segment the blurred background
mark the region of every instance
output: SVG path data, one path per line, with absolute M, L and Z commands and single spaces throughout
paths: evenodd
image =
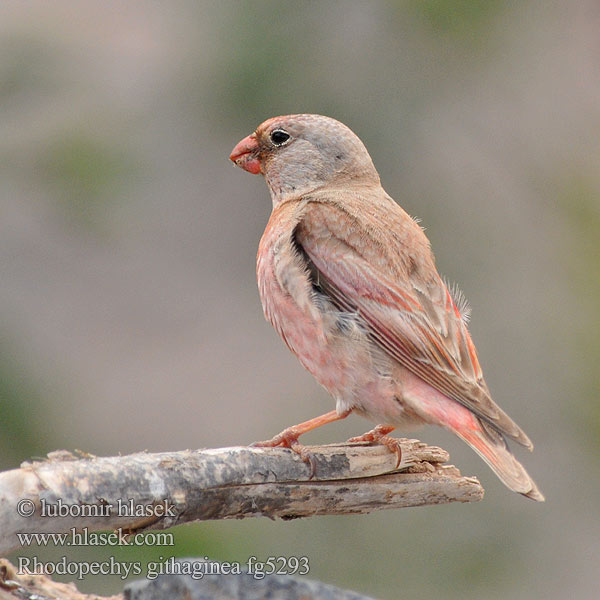
M 548 497 L 542 506 L 507 491 L 487 467 L 464 443 L 436 428 L 411 434 L 447 449 L 464 474 L 479 476 L 487 492 L 482 503 L 380 512 L 369 516 L 274 522 L 264 519 L 176 527 L 176 548 L 80 549 L 69 556 L 147 560 L 176 555 L 245 562 L 249 556 L 309 556 L 312 578 L 385 599 L 408 598 L 596 598 L 600 596 L 599 360 L 600 224 L 600 5 L 595 0 L 510 2 L 483 0 L 184 2 L 3 1 L 0 12 L 0 467 L 7 469 L 58 448 L 79 449 L 99 455 L 246 444 L 333 408 L 333 402 L 302 368 L 264 319 L 255 283 L 255 252 L 272 207 L 264 181 L 231 166 L 227 157 L 234 144 L 270 116 L 299 112 L 325 113 L 349 125 L 368 146 L 387 191 L 426 227 L 441 273 L 460 285 L 474 308 L 470 327 L 493 397 L 534 439 L 535 453 L 517 452 Z M 306 443 L 339 441 L 370 429 L 369 422 L 353 417 L 307 435 Z M 101 594 L 121 590 L 120 580 L 89 577 L 79 588 Z M 64 548 L 28 551 L 55 560 Z

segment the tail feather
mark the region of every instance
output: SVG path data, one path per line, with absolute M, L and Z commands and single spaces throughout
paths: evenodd
M 509 449 L 503 436 L 498 431 L 478 420 L 480 427 L 476 429 L 456 428 L 451 430 L 462 439 L 479 454 L 508 488 L 527 497 L 540 502 L 545 500 L 544 496 L 522 465 L 518 462 Z
M 401 371 L 398 376 L 402 383 L 402 399 L 424 422 L 441 426 L 457 435 L 476 451 L 509 489 L 537 501 L 544 501 L 544 497 L 524 468 L 514 457 L 508 447 L 500 426 L 496 427 L 490 422 L 479 417 L 465 406 L 449 398 L 414 375 L 406 371 Z M 533 447 L 524 432 L 520 438 L 507 434 L 531 449 Z

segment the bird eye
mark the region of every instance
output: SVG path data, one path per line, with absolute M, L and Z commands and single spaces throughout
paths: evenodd
M 290 139 L 290 135 L 285 131 L 281 129 L 275 129 L 270 133 L 270 138 L 272 142 L 275 146 L 282 146 Z

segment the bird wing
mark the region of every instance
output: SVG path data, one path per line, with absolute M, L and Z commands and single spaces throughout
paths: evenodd
M 302 218 L 294 231 L 294 238 L 300 252 L 304 253 L 314 281 L 341 310 L 358 313 L 373 340 L 394 359 L 437 390 L 463 405 L 499 431 L 527 447 L 533 447 L 525 433 L 492 400 L 478 361 L 475 348 L 463 319 L 449 291 L 437 272 L 427 238 L 416 222 L 380 189 L 383 198 L 365 198 L 365 193 L 334 192 L 322 193 L 306 199 Z

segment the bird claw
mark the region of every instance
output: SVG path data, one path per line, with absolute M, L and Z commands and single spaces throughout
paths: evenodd
M 395 468 L 400 466 L 402 458 L 402 448 L 399 440 L 389 436 L 387 434 L 393 431 L 394 427 L 379 425 L 360 436 L 354 437 L 347 440 L 347 443 L 367 442 L 373 444 L 378 444 L 386 446 L 390 451 L 396 454 L 397 460 Z
M 301 459 L 310 466 L 310 470 L 309 479 L 313 479 L 316 474 L 316 460 L 313 454 L 303 445 L 299 443 L 298 438 L 300 434 L 296 430 L 293 426 L 284 430 L 269 440 L 261 441 L 250 444 L 251 447 L 281 447 L 288 448 L 300 456 Z

